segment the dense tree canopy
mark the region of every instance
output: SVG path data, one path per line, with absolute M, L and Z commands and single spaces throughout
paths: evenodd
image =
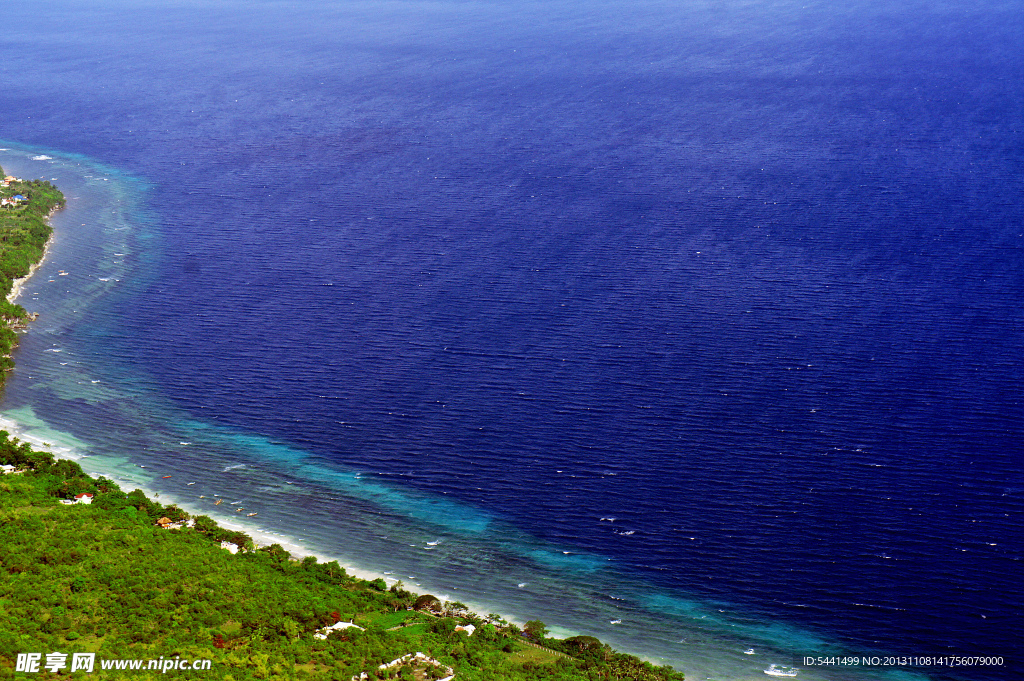
M 0 197 L 4 204 L 0 209 L 0 372 L 11 370 L 14 366 L 10 353 L 18 341 L 14 329 L 23 325 L 29 316 L 24 308 L 5 299 L 12 291 L 14 279 L 28 275 L 32 266 L 41 259 L 52 230 L 45 220 L 54 211 L 64 206 L 64 198 L 60 191 L 48 181 L 36 180 L 27 181 L 19 180 L 0 186 Z M 7 201 L 16 196 L 21 196 L 25 199 L 12 204 Z M 4 177 L 4 171 L 0 167 L 0 178 Z M 0 373 L 0 385 L 4 374 Z
M 336 562 L 320 563 L 313 556 L 296 561 L 278 544 L 257 549 L 247 535 L 222 529 L 207 516 L 192 517 L 174 506 L 163 506 L 137 490 L 125 494 L 112 480 L 87 477 L 76 463 L 35 451 L 0 430 L 0 464 L 14 465 L 23 472 L 0 476 L 0 636 L 0 678 L 12 678 L 18 653 L 95 653 L 97 658 L 211 660 L 203 678 L 240 680 L 278 678 L 347 679 L 365 672 L 370 679 L 398 678 L 439 679 L 451 669 L 460 681 L 551 680 L 572 681 L 621 679 L 682 681 L 679 673 L 615 652 L 594 637 L 580 636 L 564 640 L 546 638 L 546 627 L 537 620 L 525 625 L 534 642 L 529 646 L 517 628 L 495 615 L 481 618 L 456 601 L 443 604 L 430 594 L 416 597 L 397 583 L 386 589 L 383 580 L 364 581 L 350 576 Z M 84 491 L 94 495 L 92 504 L 61 505 L 58 500 Z M 383 670 L 380 666 L 417 651 L 434 660 L 410 659 Z M 353 622 L 359 626 L 332 630 L 324 639 L 313 634 L 338 622 Z M 178 529 L 162 529 L 156 521 L 169 517 L 185 523 Z M 471 636 L 455 630 L 457 625 L 473 623 L 476 629 Z M 231 541 L 244 549 L 232 555 L 219 542 Z M 161 678 L 160 672 L 137 672 L 132 678 Z M 39 678 L 57 678 L 45 670 Z

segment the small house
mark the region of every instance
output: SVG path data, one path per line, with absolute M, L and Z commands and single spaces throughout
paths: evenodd
M 351 622 L 345 622 L 339 621 L 333 625 L 319 629 L 313 635 L 315 639 L 324 640 L 328 638 L 329 634 L 333 631 L 343 630 L 349 628 L 355 628 L 361 630 L 364 628 Z
M 94 496 L 92 493 L 83 493 L 75 496 L 75 503 L 84 504 L 91 504 Z

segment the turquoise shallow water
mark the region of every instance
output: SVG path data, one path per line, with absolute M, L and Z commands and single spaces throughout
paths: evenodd
M 484 1 L 440 0 L 221 0 L 201 5 L 190 0 L 70 0 L 7 5 L 0 39 L 4 162 L 22 175 L 55 177 L 72 189 L 51 256 L 24 294 L 44 315 L 25 337 L 4 408 L 39 436 L 122 478 L 265 534 L 520 619 L 539 617 L 560 631 L 589 633 L 704 677 L 761 678 L 766 664 L 833 647 L 908 655 L 1005 656 L 1006 668 L 915 669 L 939 678 L 999 681 L 1020 676 L 1023 535 L 1024 340 L 1024 147 L 1021 142 L 1024 15 L 1015 3 L 812 2 L 789 0 Z M 803 670 L 803 677 L 835 678 L 836 670 Z
M 263 543 L 279 542 L 297 553 L 311 552 L 338 559 L 358 573 L 398 579 L 414 589 L 465 602 L 481 612 L 497 611 L 521 621 L 540 617 L 559 634 L 588 633 L 660 663 L 670 663 L 696 679 L 759 679 L 768 663 L 794 664 L 801 655 L 850 651 L 830 637 L 826 621 L 819 632 L 773 621 L 757 610 L 669 591 L 628 575 L 609 557 L 533 537 L 504 516 L 440 495 L 397 484 L 378 474 L 342 467 L 295 445 L 202 420 L 162 398 L 157 381 L 134 361 L 118 310 L 142 288 L 161 285 L 156 266 L 166 242 L 160 231 L 162 220 L 147 207 L 148 184 L 87 159 L 7 146 L 0 154 L 0 165 L 19 176 L 51 178 L 66 194 L 69 207 L 53 218 L 56 236 L 44 263 L 24 286 L 20 303 L 41 315 L 23 337 L 3 401 L 4 427 L 18 436 L 63 455 L 78 458 L 87 471 L 111 476 L 127 489 L 137 486 L 229 525 L 241 527 Z M 904 672 L 827 671 L 804 670 L 801 679 L 913 678 Z

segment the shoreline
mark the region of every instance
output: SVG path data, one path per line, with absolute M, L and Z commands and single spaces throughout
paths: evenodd
M 432 595 L 443 601 L 461 601 L 470 611 L 483 618 L 489 613 L 499 613 L 503 619 L 522 628 L 528 619 L 537 619 L 537 616 L 509 617 L 503 605 L 487 605 L 446 588 L 432 588 L 430 584 L 415 585 L 401 576 L 359 566 L 351 558 L 322 549 L 310 548 L 292 534 L 266 527 L 250 525 L 244 517 L 210 512 L 172 492 L 157 492 L 152 486 L 121 469 L 92 464 L 102 462 L 106 457 L 79 453 L 64 440 L 43 441 L 44 434 L 31 432 L 37 427 L 8 414 L 0 413 L 0 428 L 30 445 L 37 450 L 48 451 L 56 457 L 73 460 L 81 466 L 87 475 L 108 477 L 126 491 L 135 487 L 160 505 L 173 505 L 193 516 L 204 515 L 211 518 L 222 528 L 245 533 L 257 549 L 265 549 L 274 544 L 280 546 L 299 562 L 306 556 L 314 556 L 320 564 L 335 560 L 351 576 L 368 581 L 383 579 L 389 587 L 402 580 L 405 589 L 416 595 Z M 733 640 L 733 654 L 723 656 L 724 649 L 712 644 L 694 665 L 673 663 L 655 654 L 634 649 L 622 641 L 611 641 L 602 634 L 587 627 L 582 621 L 574 622 L 572 627 L 553 625 L 542 614 L 541 618 L 547 625 L 553 638 L 565 639 L 574 636 L 596 636 L 619 652 L 633 656 L 657 666 L 668 664 L 676 671 L 685 673 L 688 678 L 705 678 L 701 674 L 711 674 L 724 680 L 754 678 L 746 675 L 762 672 L 764 666 L 773 663 L 789 666 L 791 662 L 785 650 L 765 640 L 745 639 Z M 839 675 L 835 681 L 880 681 L 881 677 L 869 674 L 864 676 Z M 736 659 L 762 665 L 756 669 L 741 669 L 733 664 Z M 907 675 L 907 681 L 931 681 L 931 676 L 922 675 Z M 704 666 L 709 656 L 725 665 L 712 669 Z M 741 652 L 746 648 L 757 648 L 757 657 L 752 659 Z M 154 475 L 147 465 L 145 475 Z M 808 681 L 820 678 L 807 674 Z M 152 482 L 159 482 L 159 470 Z
M 256 549 L 264 549 L 277 543 L 299 561 L 306 556 L 316 557 L 319 562 L 335 561 L 352 576 L 368 581 L 383 579 L 389 586 L 402 581 L 406 589 L 418 595 L 431 594 L 442 600 L 457 600 L 465 603 L 471 611 L 481 615 L 487 612 L 499 612 L 500 606 L 467 601 L 462 595 L 440 586 L 434 588 L 428 584 L 416 585 L 395 575 L 390 567 L 383 571 L 361 566 L 351 557 L 309 547 L 293 536 L 277 529 L 255 524 L 245 518 L 204 508 L 193 499 L 187 500 L 173 492 L 160 492 L 146 481 L 130 475 L 129 471 L 93 465 L 105 457 L 76 452 L 75 444 L 64 442 L 51 442 L 32 432 L 36 427 L 0 411 L 0 428 L 21 441 L 30 444 L 34 450 L 48 452 L 58 459 L 66 459 L 77 462 L 89 476 L 105 477 L 127 488 L 138 489 L 148 497 L 164 505 L 174 505 L 194 517 L 204 515 L 211 518 L 222 528 L 247 533 Z M 502 614 L 503 618 L 518 626 L 523 626 L 527 620 Z M 579 633 L 574 630 L 567 630 L 567 637 Z M 656 660 L 639 654 L 642 659 Z M 130 463 L 136 468 L 140 464 Z M 564 627 L 553 627 L 560 631 Z
M 666 666 L 655 666 L 636 656 L 612 650 L 593 637 L 553 638 L 539 620 L 520 628 L 495 615 L 470 612 L 465 603 L 447 602 L 351 575 L 334 561 L 300 560 L 285 553 L 280 545 L 255 550 L 249 537 L 197 518 L 192 524 L 179 508 L 122 490 L 110 481 L 92 479 L 76 464 L 22 449 L 5 437 L 4 464 L 20 475 L 5 486 L 16 493 L 5 498 L 5 514 L 19 522 L 42 517 L 54 520 L 53 546 L 74 547 L 88 534 L 111 554 L 88 565 L 72 560 L 73 585 L 66 601 L 71 620 L 59 630 L 21 623 L 20 614 L 34 610 L 36 594 L 15 589 L 15 603 L 3 619 L 7 629 L 23 631 L 24 642 L 34 639 L 45 648 L 66 647 L 77 653 L 82 647 L 98 656 L 133 653 L 140 657 L 155 656 L 162 646 L 174 649 L 168 660 L 178 660 L 182 645 L 193 655 L 205 655 L 205 670 L 215 663 L 248 678 L 265 678 L 272 663 L 271 678 L 379 678 L 373 669 L 385 670 L 397 663 L 377 664 L 397 656 L 398 662 L 414 655 L 446 669 L 446 680 L 459 676 L 527 681 L 538 678 L 533 667 L 543 665 L 545 678 L 570 681 L 597 669 L 604 678 L 642 678 L 654 681 L 684 681 L 684 674 Z M 34 563 L 44 566 L 31 572 L 33 581 L 51 592 L 67 588 L 68 570 L 53 566 L 47 542 L 40 544 L 29 531 L 11 537 L 12 574 L 21 575 Z M 177 608 L 175 619 L 156 626 L 150 595 L 138 596 L 154 584 L 147 568 L 163 564 L 160 587 L 189 604 L 199 595 L 209 609 Z M 369 639 L 327 633 L 352 626 L 375 634 Z M 53 489 L 49 479 L 54 475 L 66 477 L 63 489 Z M 94 501 L 100 502 L 82 510 L 64 508 Z M 426 678 L 404 669 L 401 678 Z M 13 654 L 2 656 L 11 667 Z M 167 553 L 177 559 L 166 565 Z M 95 593 L 108 595 L 95 602 Z
M 55 232 L 52 231 L 44 246 L 43 252 L 38 261 L 30 265 L 29 271 L 26 275 L 12 280 L 12 286 L 11 291 L 6 298 L 9 303 L 15 303 L 20 296 L 24 285 L 38 270 L 46 260 L 50 253 L 50 250 L 55 238 Z M 45 219 L 48 221 L 59 209 L 54 209 Z
M 489 618 L 489 613 L 500 613 L 501 618 L 521 629 L 525 624 L 524 620 L 507 616 L 502 606 L 488 606 L 445 589 L 430 589 L 427 584 L 419 587 L 380 571 L 359 567 L 343 557 L 329 551 L 310 549 L 292 536 L 267 528 L 250 527 L 243 517 L 214 515 L 188 502 L 182 502 L 175 493 L 159 493 L 146 483 L 123 477 L 124 472 L 116 469 L 98 470 L 89 464 L 95 460 L 92 455 L 81 455 L 67 449 L 65 444 L 45 443 L 38 436 L 25 432 L 33 428 L 7 415 L 0 415 L 0 429 L 11 430 L 11 435 L 32 443 L 33 449 L 50 452 L 57 458 L 75 460 L 88 475 L 109 477 L 121 486 L 123 481 L 131 484 L 152 500 L 164 506 L 175 506 L 192 516 L 205 515 L 211 518 L 222 528 L 243 531 L 251 540 L 255 548 L 264 550 L 275 544 L 280 546 L 299 562 L 306 556 L 314 556 L 319 563 L 335 561 L 352 577 L 369 582 L 382 578 L 390 588 L 395 582 L 403 582 L 403 588 L 415 595 L 432 595 L 441 600 L 461 601 L 468 606 L 468 610 L 483 619 Z M 654 654 L 633 649 L 627 644 L 612 641 L 586 627 L 552 627 L 542 615 L 552 638 L 565 639 L 575 636 L 596 636 L 617 651 L 634 656 L 655 666 L 670 665 L 676 672 L 685 673 L 687 678 L 718 678 L 724 681 L 759 678 L 764 667 L 770 664 L 792 666 L 790 656 L 764 641 L 749 641 L 735 642 L 735 655 L 719 656 L 723 649 L 712 645 L 693 670 L 689 665 L 673 664 Z M 835 677 L 836 681 L 881 681 L 882 677 L 875 675 L 845 674 L 862 670 L 843 670 L 844 674 Z M 757 669 L 739 669 L 731 665 L 728 657 L 754 662 Z M 933 681 L 931 676 L 913 673 L 906 676 L 906 681 Z M 708 655 L 726 665 L 713 670 L 702 664 L 708 661 Z M 757 657 L 749 657 L 739 652 L 743 649 L 757 647 Z M 819 681 L 820 677 L 812 675 L 816 671 L 808 668 L 807 681 Z M 128 483 L 122 489 L 128 492 Z

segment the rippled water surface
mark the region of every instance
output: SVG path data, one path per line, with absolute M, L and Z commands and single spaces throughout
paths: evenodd
M 23 340 L 3 404 L 7 429 L 85 459 L 87 465 L 278 542 L 522 620 L 540 617 L 559 633 L 588 633 L 701 678 L 756 679 L 769 663 L 798 664 L 803 678 L 1014 678 L 1021 587 L 1022 259 L 1022 14 L 1018 4 L 800 3 L 258 2 L 182 3 L 71 3 L 59 9 L 12 7 L 1 36 L 0 165 L 20 176 L 53 178 L 69 198 L 46 262 L 26 285 L 20 302 L 43 313 Z M 801 658 L 828 653 L 1005 656 L 1002 668 L 812 669 Z

